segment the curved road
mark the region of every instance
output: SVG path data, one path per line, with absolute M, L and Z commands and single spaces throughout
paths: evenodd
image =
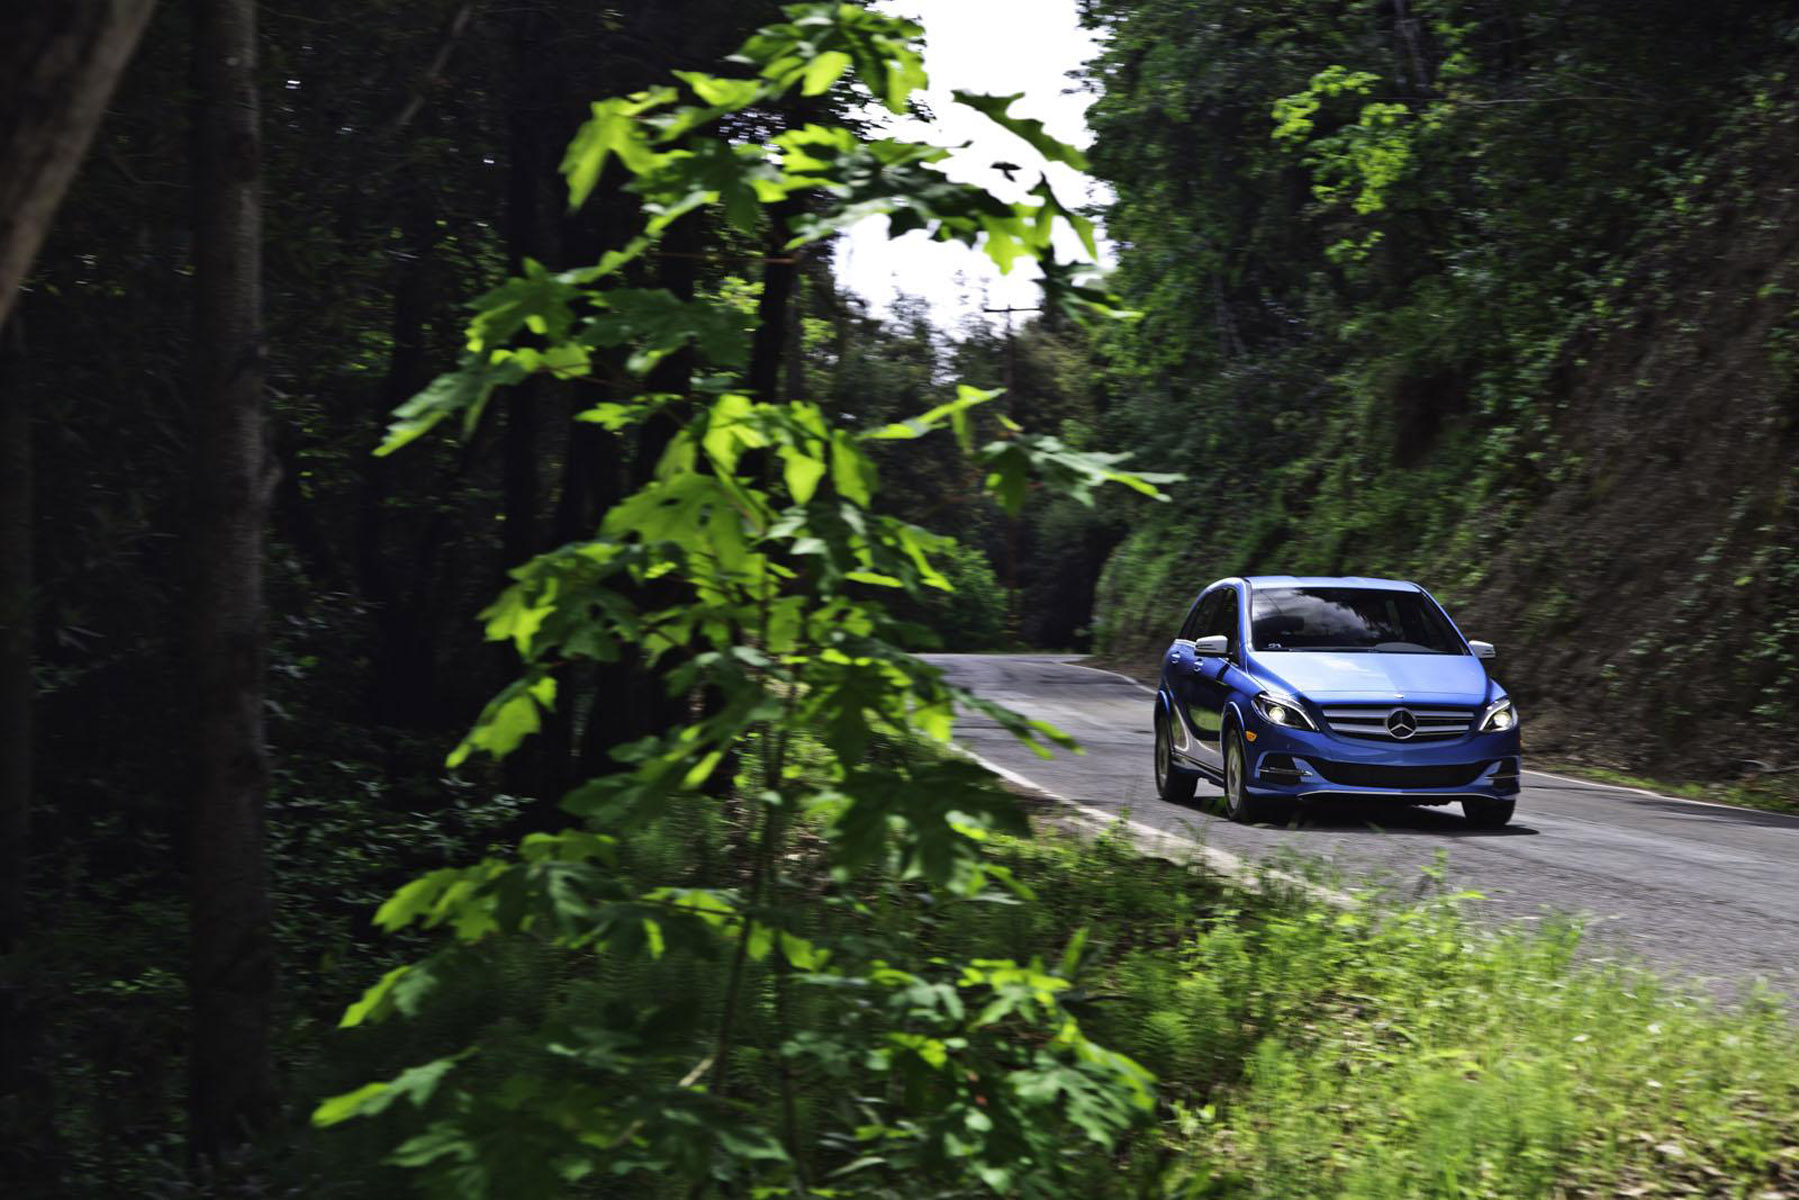
M 1374 879 L 1410 886 L 1441 850 L 1448 853 L 1448 882 L 1482 892 L 1487 911 L 1501 919 L 1536 919 L 1547 913 L 1581 913 L 1589 918 L 1597 951 L 1637 955 L 1729 990 L 1757 976 L 1788 995 L 1799 995 L 1799 818 L 1678 799 L 1526 771 L 1514 824 L 1500 831 L 1476 831 L 1464 825 L 1458 808 L 1394 808 L 1364 804 L 1311 810 L 1292 828 L 1243 827 L 1213 817 L 1204 798 L 1217 792 L 1203 782 L 1195 806 L 1173 806 L 1156 797 L 1152 775 L 1152 691 L 1118 674 L 1082 666 L 1076 657 L 1043 655 L 927 655 L 958 685 L 1057 727 L 1079 739 L 1086 753 L 1042 759 L 980 713 L 964 713 L 958 721 L 956 741 L 986 763 L 1061 799 L 1114 814 L 1252 862 L 1293 853 L 1326 862 L 1351 886 Z

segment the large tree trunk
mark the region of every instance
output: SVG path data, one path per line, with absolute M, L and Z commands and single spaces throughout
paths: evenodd
M 12 317 L 18 295 L 152 8 L 152 0 L 29 0 L 0 8 L 0 210 L 0 969 L 0 1107 L 15 1112 L 14 1143 L 0 1149 L 0 1176 L 54 1191 L 54 1114 L 47 1077 L 36 1062 L 42 1004 L 26 994 L 26 979 L 13 963 L 27 935 L 26 892 L 33 779 L 33 536 L 31 424 L 23 371 L 23 334 Z
M 263 718 L 266 635 L 263 590 L 264 527 L 274 475 L 267 443 L 261 315 L 261 215 L 255 0 L 196 0 L 195 321 L 193 352 L 193 510 L 186 543 L 190 560 L 187 643 L 190 673 L 182 688 L 193 698 L 190 796 L 187 825 L 192 913 L 190 987 L 193 1022 L 190 1067 L 190 1150 L 196 1160 L 217 1161 L 244 1143 L 275 1114 L 268 1034 L 275 968 L 270 928 L 263 810 L 268 777 Z
M 151 0 L 17 0 L 0 9 L 0 131 L 0 328 L 4 325 L 61 200 L 85 152 L 126 62 L 136 45 L 153 5 Z
M 0 1179 L 20 1181 L 19 1197 L 54 1194 L 61 1176 L 52 1075 L 40 1052 L 50 990 L 29 968 L 27 894 L 33 776 L 33 510 L 31 425 L 22 323 L 16 315 L 0 332 L 0 1113 L 9 1116 L 8 1137 L 0 1138 Z

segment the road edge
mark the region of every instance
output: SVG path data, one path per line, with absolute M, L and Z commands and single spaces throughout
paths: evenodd
M 952 749 L 1015 788 L 1048 800 L 1076 815 L 1063 815 L 1061 822 L 1093 835 L 1123 827 L 1138 852 L 1179 862 L 1172 849 L 1184 850 L 1187 861 L 1197 858 L 1218 875 L 1246 889 L 1259 890 L 1265 880 L 1274 880 L 1337 908 L 1353 908 L 1362 904 L 1358 896 L 1264 865 L 1259 866 L 1242 857 L 1185 835 L 1163 830 L 1057 793 L 1023 774 L 992 761 L 960 744 L 950 743 Z

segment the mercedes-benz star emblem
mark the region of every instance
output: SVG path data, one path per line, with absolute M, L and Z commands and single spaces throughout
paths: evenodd
M 1405 740 L 1410 738 L 1416 733 L 1418 726 L 1416 717 L 1406 708 L 1397 708 L 1390 713 L 1386 721 L 1386 727 L 1390 735 L 1397 740 Z

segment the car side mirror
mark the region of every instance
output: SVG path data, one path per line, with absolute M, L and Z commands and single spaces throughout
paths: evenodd
M 1475 657 L 1479 659 L 1490 660 L 1496 658 L 1496 648 L 1492 643 L 1478 640 L 1469 640 L 1468 644 Z
M 1217 658 L 1225 657 L 1228 653 L 1228 639 L 1226 635 L 1211 635 L 1195 639 L 1193 643 L 1195 655 L 1202 658 L 1210 657 Z

